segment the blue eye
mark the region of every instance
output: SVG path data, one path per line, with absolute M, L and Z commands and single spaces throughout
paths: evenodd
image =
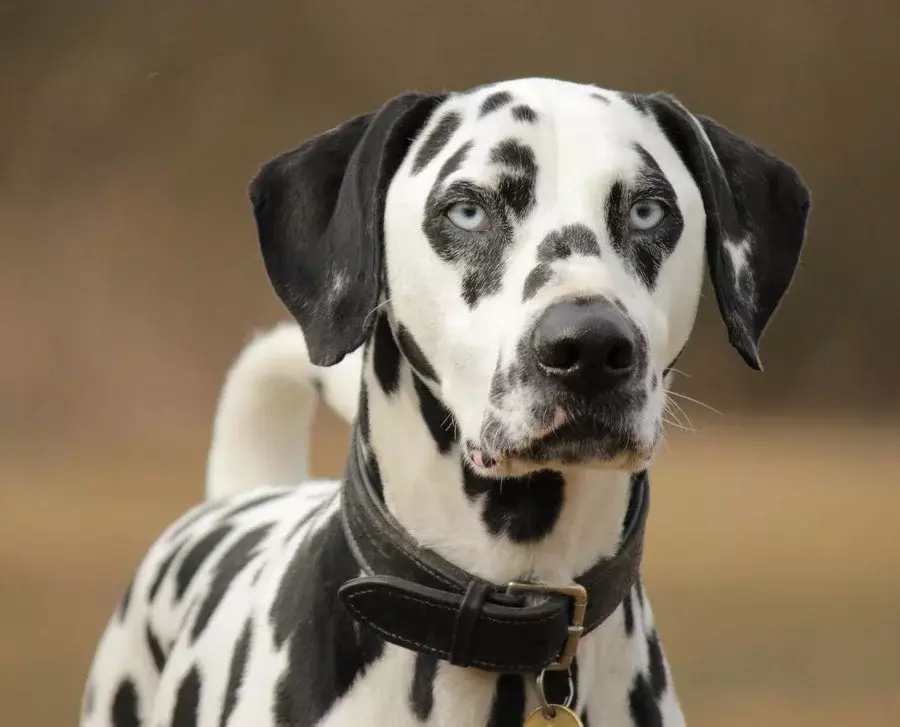
M 646 231 L 654 228 L 662 222 L 666 214 L 666 210 L 663 204 L 656 200 L 648 199 L 639 201 L 632 205 L 629 214 L 629 223 L 632 228 L 639 231 Z
M 447 217 L 453 225 L 465 231 L 472 232 L 490 230 L 490 220 L 486 212 L 481 206 L 472 203 L 462 202 L 453 205 L 446 213 Z

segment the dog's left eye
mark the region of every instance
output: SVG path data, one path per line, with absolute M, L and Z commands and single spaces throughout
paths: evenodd
M 665 216 L 666 210 L 664 205 L 656 200 L 648 199 L 639 201 L 631 206 L 629 217 L 629 223 L 632 228 L 641 231 L 646 231 L 655 227 L 662 221 Z
M 478 205 L 465 202 L 453 204 L 446 213 L 448 218 L 452 224 L 461 229 L 469 232 L 484 231 L 490 228 L 490 221 L 488 216 L 484 209 Z

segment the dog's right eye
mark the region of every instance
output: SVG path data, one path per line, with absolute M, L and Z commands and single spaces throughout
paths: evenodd
M 472 232 L 480 232 L 490 229 L 490 219 L 486 212 L 481 206 L 472 203 L 462 202 L 453 205 L 447 211 L 446 216 L 453 225 L 465 231 Z

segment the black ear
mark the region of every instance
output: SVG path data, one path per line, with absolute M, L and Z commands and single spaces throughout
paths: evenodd
M 389 183 L 406 154 L 410 144 L 443 97 L 411 93 L 395 97 L 375 113 L 358 116 L 265 164 L 251 184 L 250 193 L 265 268 L 277 294 L 299 323 L 304 333 L 310 357 L 314 365 L 331 366 L 360 346 L 367 334 L 380 293 L 384 200 Z
M 674 98 L 665 93 L 643 97 L 660 126 L 678 152 L 699 186 L 707 216 L 706 251 L 709 269 L 719 308 L 727 328 L 730 341 L 751 368 L 761 370 L 757 346 L 767 324 L 792 280 L 803 243 L 810 204 L 808 189 L 792 167 L 710 119 L 692 115 Z

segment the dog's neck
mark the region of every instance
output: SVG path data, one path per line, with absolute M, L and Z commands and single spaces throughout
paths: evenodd
M 616 553 L 629 501 L 631 478 L 626 472 L 574 468 L 563 473 L 546 471 L 523 478 L 483 479 L 464 469 L 453 417 L 398 352 L 392 337 L 383 333 L 387 325 L 380 320 L 374 338 L 367 347 L 360 406 L 360 432 L 367 444 L 369 464 L 391 512 L 417 541 L 465 570 L 499 584 L 522 577 L 550 583 L 569 581 L 602 557 Z M 385 366 L 384 357 L 395 366 Z

